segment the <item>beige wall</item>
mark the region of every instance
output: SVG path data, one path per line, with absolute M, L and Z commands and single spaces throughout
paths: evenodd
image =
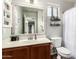
M 55 4 L 61 5 L 61 9 L 63 13 L 64 12 L 69 9 L 73 7 L 74 5 L 74 3 L 70 2 L 63 2 L 60 0 L 36 0 L 39 5 L 38 1 L 39 3 L 40 1 L 40 4 L 44 5 L 46 7 L 49 5 L 45 5 L 49 3 L 50 3 L 54 5 L 55 7 Z M 49 23 L 50 25 L 50 21 L 49 18 L 46 18 L 45 23 L 45 28 L 47 36 L 51 37 L 56 36 L 54 37 L 61 36 L 62 36 L 62 28 L 61 30 L 62 26 L 58 27 L 50 27 Z M 10 37 L 11 31 L 10 30 L 12 29 L 7 28 L 3 28 L 6 29 L 2 31 L 5 31 L 3 33 L 3 37 L 7 38 Z M 17 3 L 21 2 L 22 4 L 23 1 L 27 2 L 24 0 L 13 0 L 13 2 L 19 2 Z M 9 34 L 9 35 L 8 36 L 8 34 Z
M 5 39 L 10 37 L 11 33 L 11 28 L 9 27 L 3 27 L 2 32 L 2 39 Z

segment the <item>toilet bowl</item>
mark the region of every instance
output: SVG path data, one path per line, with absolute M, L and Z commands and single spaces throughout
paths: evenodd
M 71 55 L 71 51 L 66 48 L 62 47 L 58 47 L 60 48 L 57 48 L 58 54 L 61 56 L 65 58 L 70 58 L 71 57 L 70 53 Z
M 64 47 L 61 47 L 62 38 L 60 37 L 53 37 L 52 39 L 51 37 L 52 45 L 52 46 L 56 47 L 58 54 L 59 55 L 65 59 L 66 58 L 70 58 L 71 56 L 71 51 Z

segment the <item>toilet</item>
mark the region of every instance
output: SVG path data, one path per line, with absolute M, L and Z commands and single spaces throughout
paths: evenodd
M 71 55 L 71 51 L 64 47 L 61 47 L 62 39 L 61 37 L 53 37 L 52 39 L 51 37 L 52 45 L 52 46 L 56 47 L 58 55 L 60 55 L 62 59 L 67 59 L 71 57 L 70 53 Z

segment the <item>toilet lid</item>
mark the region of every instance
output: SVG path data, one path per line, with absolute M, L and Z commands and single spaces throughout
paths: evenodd
M 59 47 L 61 48 L 57 48 L 57 50 L 59 53 L 66 54 L 70 54 L 72 52 L 67 49 L 63 47 Z

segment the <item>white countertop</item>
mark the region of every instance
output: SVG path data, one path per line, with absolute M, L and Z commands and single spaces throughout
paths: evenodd
M 32 40 L 25 40 L 27 39 L 16 41 L 7 41 L 8 39 L 7 40 L 3 40 L 2 42 L 2 46 L 3 50 L 5 48 L 10 48 L 23 46 L 33 45 L 37 44 L 50 43 L 52 42 L 48 39 L 46 38 L 40 38 L 42 39 Z

